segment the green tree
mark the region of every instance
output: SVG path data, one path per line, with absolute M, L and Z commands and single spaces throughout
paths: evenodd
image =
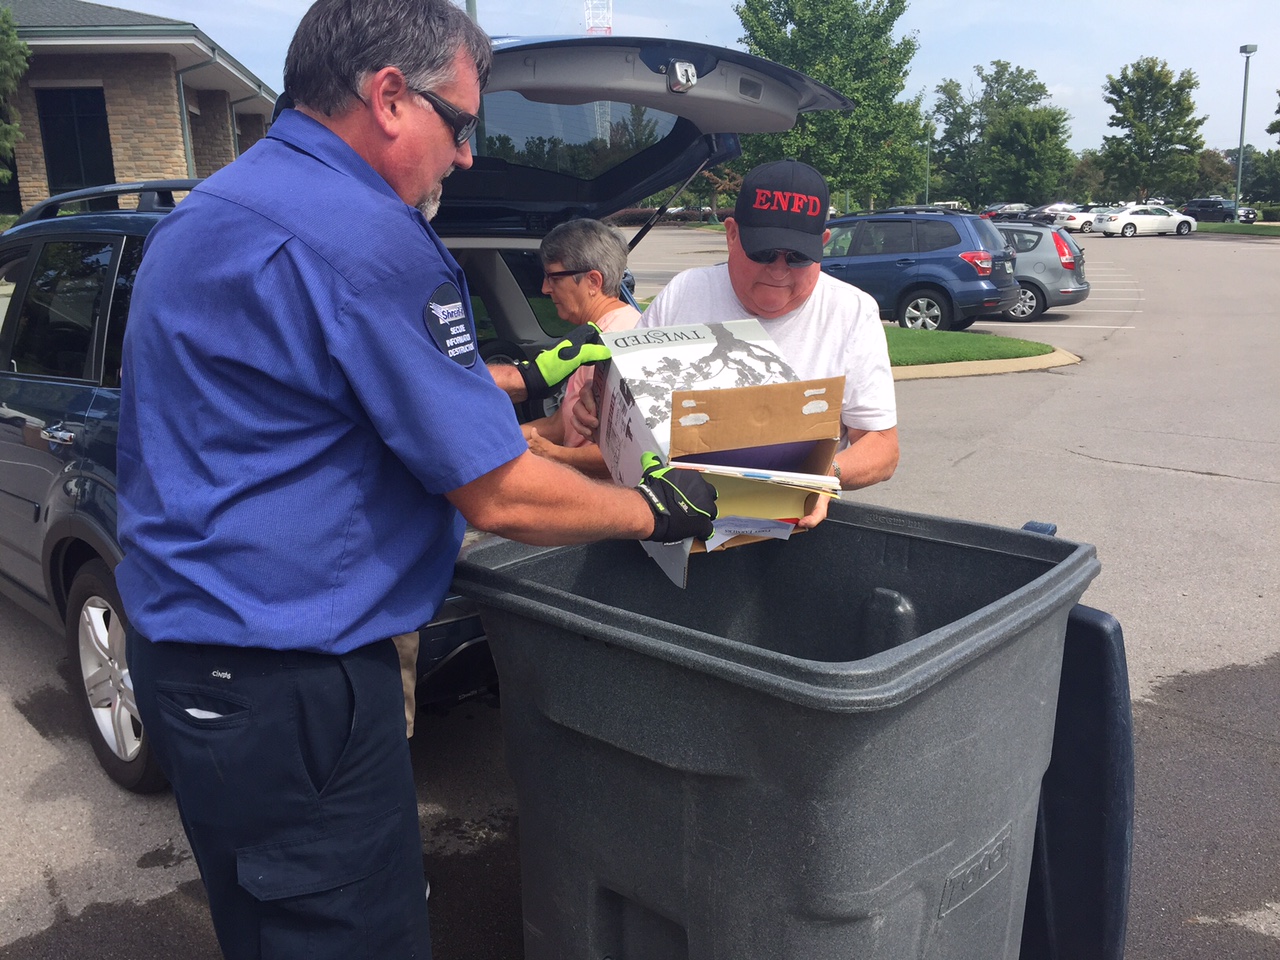
M 1280 137 L 1280 119 L 1277 119 L 1270 124 L 1266 129 L 1267 133 Z M 1276 113 L 1279 118 L 1280 116 L 1280 106 L 1277 106 Z M 1277 90 L 1277 95 L 1280 96 L 1280 89 Z
M 1109 184 L 1097 150 L 1086 149 L 1081 152 L 1063 182 L 1063 194 L 1083 203 L 1097 203 L 1113 199 L 1114 187 Z
M 914 183 L 923 188 L 924 128 L 918 101 L 899 102 L 908 68 L 918 46 L 914 34 L 895 40 L 894 31 L 908 0 L 743 0 L 733 5 L 745 32 L 741 40 L 750 52 L 801 71 L 852 98 L 858 109 L 848 112 L 826 111 L 802 115 L 790 132 L 745 136 L 743 146 L 748 165 L 788 157 L 807 162 L 825 175 L 833 191 L 848 189 L 865 202 L 892 197 L 905 178 L 915 177 Z
M 1193 71 L 1184 70 L 1176 76 L 1166 62 L 1154 57 L 1146 57 L 1124 67 L 1119 76 L 1107 75 L 1103 99 L 1113 110 L 1108 125 L 1124 132 L 1120 135 L 1105 137 L 1102 150 L 1104 165 L 1123 192 L 1144 201 L 1153 191 L 1181 194 L 1195 179 L 1198 168 L 1198 155 L 1205 145 L 1199 131 L 1208 117 L 1196 117 L 1193 93 L 1200 85 Z
M 1267 201 L 1280 202 L 1280 150 L 1273 149 L 1255 156 L 1252 167 L 1246 167 L 1246 173 L 1249 177 L 1248 187 L 1242 191 L 1253 202 Z
M 26 72 L 30 53 L 28 45 L 18 37 L 10 9 L 0 7 L 0 158 L 5 164 L 0 165 L 0 182 L 7 183 L 12 175 L 8 167 L 13 158 L 16 144 L 22 137 L 19 127 L 20 115 L 12 103 L 20 80 Z
M 938 143 L 938 157 L 944 194 L 964 199 L 972 209 L 978 209 L 988 202 L 985 181 L 986 153 L 978 98 L 965 92 L 958 81 L 949 79 L 937 86 L 934 113 L 942 122 Z
M 1243 147 L 1244 162 L 1241 183 L 1241 199 L 1254 199 L 1266 195 L 1257 192 L 1254 183 L 1259 160 L 1262 155 L 1252 144 L 1245 143 Z M 1234 191 L 1237 175 L 1237 148 L 1232 148 L 1218 152 L 1229 170 L 1228 178 L 1224 181 L 1230 191 Z M 1226 191 L 1217 190 L 1225 195 L 1232 195 Z
M 1075 163 L 1075 155 L 1067 148 L 1068 114 L 1060 108 L 1015 106 L 1001 112 L 988 126 L 986 141 L 991 169 L 989 176 L 992 190 L 1007 197 L 1022 198 L 1032 203 L 1042 203 L 1063 199 L 1063 185 Z
M 1214 194 L 1227 195 L 1234 187 L 1235 177 L 1233 163 L 1229 161 L 1222 151 L 1206 148 L 1200 152 L 1197 158 L 1197 170 L 1195 180 L 1176 195 L 1187 198 L 1209 196 Z
M 997 200 L 1023 200 L 1034 203 L 1057 199 L 1076 159 L 1067 146 L 1070 119 L 1065 111 L 1048 103 L 1048 88 L 1030 71 L 998 59 L 987 68 L 974 66 L 980 87 L 966 91 L 957 80 L 949 79 L 937 86 L 933 113 L 943 122 L 939 147 L 944 193 L 965 198 L 975 209 Z

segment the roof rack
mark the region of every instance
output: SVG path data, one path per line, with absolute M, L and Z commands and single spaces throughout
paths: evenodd
M 159 180 L 120 184 L 109 184 L 90 187 L 56 195 L 33 206 L 20 215 L 13 225 L 15 226 L 36 221 L 55 218 L 61 214 L 66 206 L 102 198 L 136 194 L 140 198 L 135 212 L 149 212 L 171 210 L 176 206 L 175 192 L 190 191 L 201 182 L 198 178 L 175 180 Z
M 940 214 L 956 216 L 965 215 L 970 211 L 927 205 L 905 205 L 903 206 L 894 206 L 878 211 L 871 211 L 875 213 L 893 213 L 916 214 L 924 213 L 933 214 Z

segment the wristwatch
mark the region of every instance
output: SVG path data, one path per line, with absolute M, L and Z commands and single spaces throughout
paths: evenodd
M 836 461 L 832 460 L 832 467 L 835 478 L 842 484 L 842 473 L 840 465 Z

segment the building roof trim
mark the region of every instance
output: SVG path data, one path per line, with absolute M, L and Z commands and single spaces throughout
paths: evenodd
M 136 53 L 167 53 L 172 54 L 185 84 L 198 89 L 222 89 L 227 91 L 239 112 L 270 115 L 278 94 L 192 24 L 175 21 L 167 24 L 96 27 L 47 27 L 19 28 L 18 34 L 30 47 L 33 55 L 78 55 Z

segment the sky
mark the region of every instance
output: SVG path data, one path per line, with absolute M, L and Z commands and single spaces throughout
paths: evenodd
M 951 78 L 976 91 L 975 67 L 999 59 L 1034 72 L 1049 90 L 1051 101 L 1071 114 L 1071 149 L 1097 148 L 1114 130 L 1108 127 L 1110 110 L 1102 99 L 1105 79 L 1144 56 L 1163 59 L 1177 73 L 1189 68 L 1200 81 L 1194 95 L 1198 116 L 1208 117 L 1201 130 L 1207 147 L 1233 150 L 1239 142 L 1245 62 L 1239 46 L 1254 43 L 1259 50 L 1250 58 L 1245 142 L 1265 151 L 1280 145 L 1265 129 L 1276 118 L 1280 92 L 1280 0 L 1065 0 L 1061 2 L 965 3 L 954 0 L 908 0 L 908 9 L 897 25 L 897 36 L 914 33 L 919 44 L 903 93 L 909 97 L 923 91 L 925 108 L 933 105 L 935 85 Z M 311 0 L 113 0 L 110 5 L 190 22 L 276 92 L 282 89 L 283 60 L 290 38 Z M 680 0 L 660 4 L 650 0 L 613 0 L 614 34 L 678 38 L 740 48 L 741 26 L 730 0 Z M 473 0 L 480 25 L 492 35 L 584 34 L 584 0 Z

